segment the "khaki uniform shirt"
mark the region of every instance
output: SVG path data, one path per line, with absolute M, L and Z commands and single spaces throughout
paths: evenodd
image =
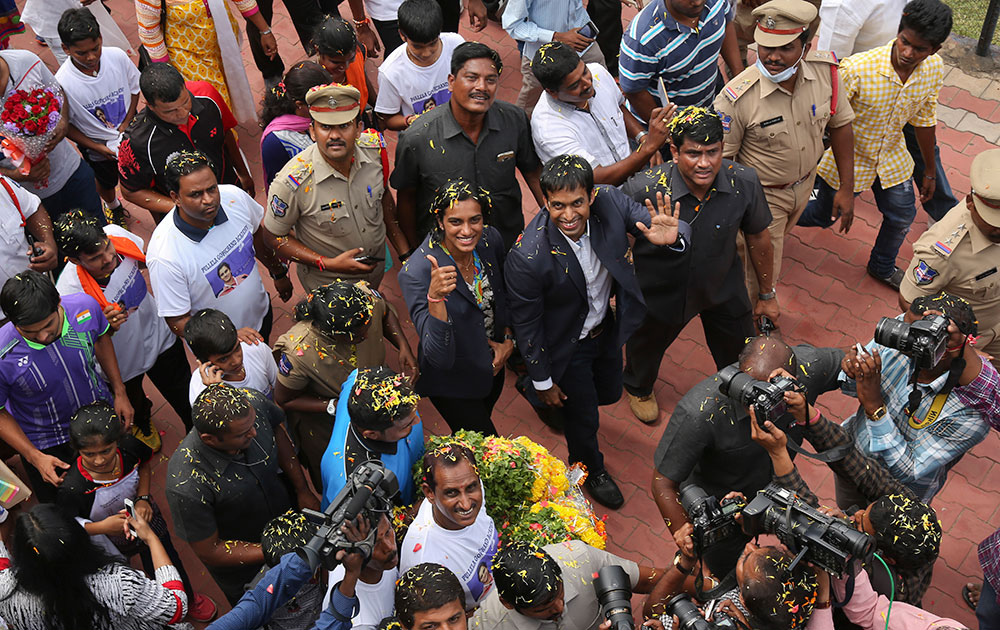
M 965 202 L 949 211 L 943 219 L 928 229 L 913 245 L 914 254 L 900 287 L 900 294 L 908 303 L 922 295 L 931 295 L 944 291 L 964 299 L 970 303 L 978 320 L 980 338 L 976 347 L 1000 358 L 1000 244 L 991 242 L 974 224 Z
M 364 247 L 363 255 L 384 258 L 386 254 L 382 199 L 385 189 L 380 145 L 370 148 L 357 145 L 349 179 L 337 171 L 324 159 L 315 142 L 289 161 L 277 174 L 269 189 L 269 202 L 262 224 L 270 232 L 279 237 L 288 235 L 292 230 L 299 241 L 320 255 L 334 257 L 348 250 Z M 306 292 L 336 279 L 365 280 L 377 288 L 384 273 L 384 263 L 378 261 L 369 275 L 345 275 L 303 264 L 296 265 L 299 278 Z
M 773 187 L 798 182 L 812 173 L 823 154 L 823 136 L 827 127 L 838 128 L 853 122 L 854 113 L 842 90 L 838 89 L 836 113 L 831 116 L 831 101 L 833 97 L 831 66 L 837 66 L 837 59 L 829 52 L 816 51 L 807 53 L 796 75 L 795 89 L 791 94 L 775 83 L 764 78 L 755 66 L 749 68 L 732 80 L 715 99 L 714 106 L 722 118 L 724 131 L 724 156 L 756 170 L 763 187 Z
M 385 347 L 383 336 L 382 322 L 386 312 L 387 305 L 381 295 L 373 291 L 374 308 L 370 328 L 364 341 L 357 345 L 344 343 L 333 343 L 318 334 L 309 322 L 298 322 L 284 334 L 280 336 L 274 346 L 275 353 L 278 358 L 278 381 L 290 390 L 306 391 L 320 397 L 339 398 L 341 386 L 354 369 L 383 365 L 385 361 Z
M 543 548 L 559 565 L 563 578 L 565 610 L 559 622 L 552 622 L 523 615 L 512 609 L 508 609 L 501 603 L 496 587 L 492 588 L 483 600 L 468 625 L 468 630 L 597 630 L 604 618 L 593 587 L 593 575 L 605 566 L 620 565 L 629 576 L 631 587 L 635 587 L 639 579 L 639 566 L 634 562 L 621 558 L 577 540 L 547 545 Z

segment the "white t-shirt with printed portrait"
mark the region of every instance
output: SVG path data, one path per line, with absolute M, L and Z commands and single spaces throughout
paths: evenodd
M 151 235 L 146 258 L 153 290 L 157 298 L 160 316 L 164 318 L 192 314 L 204 308 L 214 308 L 227 314 L 237 328 L 248 327 L 259 331 L 270 303 L 256 263 L 253 236 L 259 226 L 264 213 L 263 207 L 237 186 L 221 184 L 220 217 L 199 242 L 184 232 L 194 230 L 174 215 L 180 211 L 176 207 L 167 214 Z
M 149 292 L 146 281 L 136 260 L 120 255 L 120 264 L 111 275 L 108 284 L 103 290 L 104 295 L 110 303 L 123 303 L 128 313 L 128 318 L 118 331 L 111 337 L 123 382 L 146 373 L 153 365 L 159 356 L 176 342 L 176 337 L 157 313 L 156 299 Z M 69 261 L 55 284 L 61 296 L 84 291 L 79 278 L 77 265 Z M 140 237 L 116 225 L 108 225 L 103 228 L 106 235 L 130 239 L 141 251 L 145 244 Z
M 442 46 L 441 54 L 435 63 L 426 67 L 419 66 L 408 58 L 405 43 L 389 54 L 379 68 L 378 93 L 375 109 L 376 113 L 389 114 L 401 113 L 405 116 L 423 113 L 447 104 L 451 96 L 448 84 L 452 54 L 455 48 L 466 40 L 459 34 L 445 32 L 440 35 Z

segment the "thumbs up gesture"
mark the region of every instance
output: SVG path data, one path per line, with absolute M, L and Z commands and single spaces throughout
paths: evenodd
M 445 300 L 450 293 L 457 287 L 457 271 L 455 265 L 451 265 L 440 267 L 434 255 L 426 255 L 431 265 L 430 282 L 428 290 L 428 299 L 436 301 Z

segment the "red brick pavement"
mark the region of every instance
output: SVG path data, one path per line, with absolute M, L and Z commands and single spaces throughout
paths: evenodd
M 863 268 L 881 220 L 868 192 L 858 199 L 855 225 L 847 236 L 828 230 L 795 230 L 786 244 L 779 298 L 784 311 L 780 323 L 787 340 L 821 345 L 844 345 L 869 338 L 878 317 L 897 313 L 895 294 L 866 275 Z M 700 326 L 694 321 L 666 353 L 655 389 L 662 411 L 659 423 L 649 428 L 632 418 L 625 400 L 603 409 L 601 440 L 611 473 L 618 481 L 627 500 L 622 510 L 607 515 L 610 549 L 646 563 L 662 566 L 671 559 L 675 548 L 649 494 L 652 455 L 674 404 L 689 387 L 714 370 Z M 982 580 L 974 545 L 1000 525 L 1000 437 L 994 432 L 955 467 L 934 505 L 946 531 L 932 586 L 924 600 L 925 607 L 937 614 L 951 616 L 972 627 L 976 620 L 960 598 L 962 583 Z M 561 437 L 543 427 L 509 381 L 496 407 L 494 421 L 502 434 L 526 434 L 565 459 L 567 450 Z M 942 157 L 957 197 L 969 192 L 968 173 L 972 158 L 986 148 L 996 148 L 979 135 L 938 124 Z M 500 51 L 505 65 L 497 98 L 514 102 L 520 85 L 517 47 L 495 22 L 479 34 L 461 28 L 467 39 L 478 39 Z M 157 421 L 164 434 L 164 448 L 154 468 L 154 493 L 162 505 L 166 460 L 182 436 L 182 425 L 154 390 L 149 392 L 157 407 Z M 941 92 L 941 102 L 956 110 L 968 110 L 989 121 L 1000 115 L 1000 103 L 951 85 Z M 304 56 L 284 7 L 276 7 L 273 27 L 286 66 Z M 799 458 L 801 472 L 818 495 L 833 504 L 833 476 L 825 467 Z M 180 543 L 182 557 L 197 586 L 223 603 L 223 598 L 189 548 Z M 260 128 L 240 128 L 240 139 L 259 186 L 263 186 L 258 151 Z M 109 0 L 113 13 L 132 42 L 137 45 L 134 13 L 128 0 Z M 856 406 L 850 399 L 831 392 L 819 405 L 833 418 L 845 418 Z M 275 337 L 290 326 L 292 305 L 302 294 L 300 287 L 292 301 L 284 305 L 275 297 Z M 910 258 L 913 239 L 927 227 L 928 217 L 920 211 L 898 261 L 903 266 Z M 393 268 L 382 287 L 405 318 L 405 308 Z M 243 55 L 254 94 L 263 94 L 263 84 L 244 40 Z M 52 55 L 34 42 L 30 32 L 13 38 L 13 46 L 31 49 L 52 65 Z M 427 430 L 435 434 L 448 430 L 431 405 L 420 408 Z M 146 211 L 133 209 L 131 229 L 146 237 L 154 227 Z M 530 200 L 524 209 L 527 218 L 538 210 Z M 256 198 L 263 203 L 266 192 L 258 187 Z M 395 142 L 394 134 L 389 133 L 390 155 Z M 525 200 L 533 199 L 522 184 Z M 974 88 L 978 94 L 998 92 Z M 626 23 L 634 12 L 626 8 Z

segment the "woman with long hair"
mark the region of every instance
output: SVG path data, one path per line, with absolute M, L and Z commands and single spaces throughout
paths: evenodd
M 505 364 L 514 347 L 502 270 L 506 250 L 499 232 L 486 224 L 491 201 L 487 192 L 460 179 L 450 181 L 439 189 L 432 205 L 435 227 L 412 256 L 407 259 L 399 276 L 399 283 L 419 338 L 418 358 L 422 376 L 416 384 L 417 393 L 428 396 L 453 432 L 462 429 L 497 435 L 491 418 L 494 406 L 503 388 Z
M 309 126 L 311 119 L 305 97 L 311 87 L 332 83 L 332 76 L 320 64 L 310 61 L 303 61 L 292 66 L 278 85 L 266 92 L 263 100 L 260 124 L 263 129 L 261 140 L 262 165 L 268 187 L 278 172 L 293 157 L 313 143 L 309 133 Z
M 156 572 L 156 581 L 115 560 L 93 543 L 83 527 L 54 504 L 40 504 L 17 517 L 9 550 L 0 542 L 0 616 L 13 628 L 41 628 L 46 630 L 148 630 L 163 628 L 184 618 L 187 608 L 187 598 L 178 573 L 156 535 L 139 513 L 126 521 L 140 539 L 149 546 Z

